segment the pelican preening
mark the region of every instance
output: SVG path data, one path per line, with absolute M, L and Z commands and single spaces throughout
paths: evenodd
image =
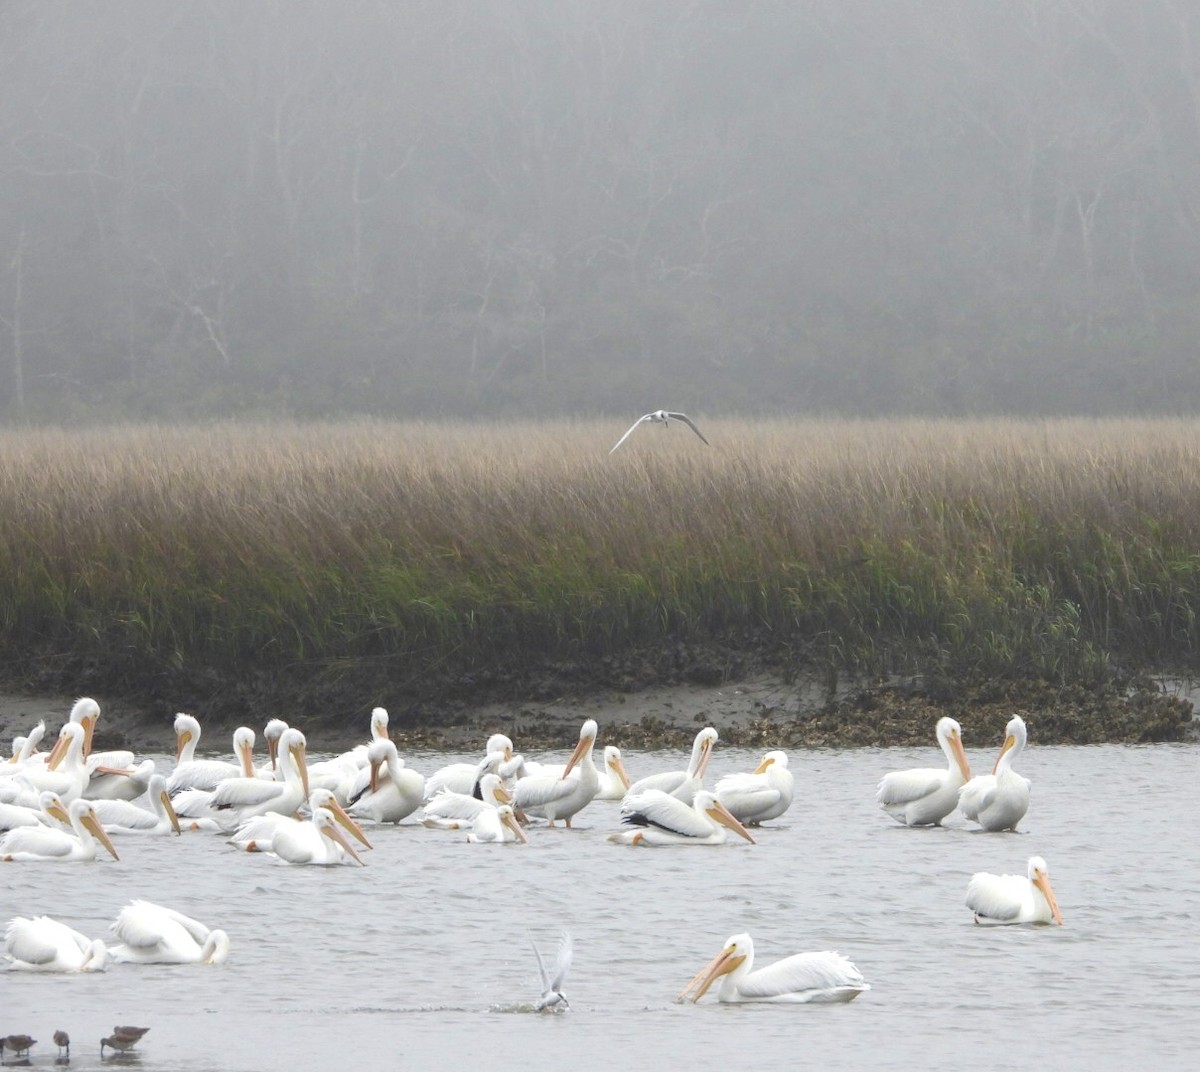
M 628 787 L 627 795 L 636 795 L 651 789 L 662 791 L 676 797 L 685 803 L 690 804 L 696 792 L 702 788 L 704 778 L 718 735 L 717 730 L 710 726 L 702 729 L 695 736 L 688 767 L 685 771 L 677 770 L 651 775 L 638 780 Z
M 947 760 L 947 768 L 917 768 L 888 773 L 879 781 L 876 797 L 882 808 L 897 821 L 909 826 L 938 825 L 959 804 L 959 791 L 970 778 L 969 765 L 963 748 L 961 726 L 954 718 L 942 717 L 936 724 L 937 741 Z
M 365 749 L 369 767 L 360 772 L 348 795 L 347 801 L 350 814 L 380 823 L 398 823 L 409 816 L 421 806 L 425 790 L 425 778 L 417 772 L 407 767 L 398 755 L 396 745 L 385 737 L 374 741 Z
M 1030 798 L 1030 781 L 1012 769 L 1012 763 L 1021 753 L 1027 741 L 1026 725 L 1020 716 L 1014 716 L 1007 724 L 1003 744 L 992 773 L 971 779 L 958 792 L 958 805 L 966 818 L 977 823 L 986 831 L 1016 830 L 1018 824 L 1027 812 Z
M 102 939 L 91 939 L 47 915 L 34 918 L 16 917 L 8 921 L 4 935 L 4 953 L 10 970 L 37 972 L 97 972 L 105 970 L 108 960 L 108 950 Z
M 726 839 L 726 830 L 732 830 L 754 845 L 755 839 L 736 817 L 709 791 L 698 792 L 691 806 L 660 790 L 651 789 L 641 793 L 628 795 L 621 808 L 621 822 L 631 828 L 609 835 L 608 840 L 616 843 L 651 846 L 668 845 L 721 845 Z
M 1049 877 L 1045 860 L 1039 856 L 1029 857 L 1026 876 L 1006 874 L 1002 875 L 980 872 L 973 875 L 968 884 L 965 902 L 978 924 L 993 924 L 1054 923 L 1062 926 L 1062 916 Z
M 846 1003 L 871 987 L 848 958 L 834 951 L 809 952 L 793 955 L 758 970 L 753 970 L 754 944 L 750 934 L 742 933 L 731 936 L 720 953 L 700 971 L 676 998 L 676 1002 L 698 1001 L 717 978 L 723 977 L 717 1000 L 727 1003 L 764 1002 L 779 1003 Z
M 542 995 L 534 1007 L 539 1011 L 551 1011 L 556 1012 L 571 1009 L 563 989 L 566 976 L 571 965 L 573 950 L 573 941 L 569 932 L 564 928 L 559 937 L 553 973 L 548 973 L 542 957 L 531 936 L 530 942 L 537 960 L 542 989 Z
M 465 762 L 452 763 L 438 769 L 425 780 L 425 800 L 429 801 L 445 789 L 473 796 L 478 780 L 486 773 L 499 773 L 499 765 L 513 759 L 513 743 L 508 736 L 498 733 L 490 736 L 485 747 L 485 756 L 483 760 L 475 763 Z
M 110 930 L 119 942 L 108 950 L 114 961 L 162 964 L 194 963 L 222 964 L 230 950 L 230 940 L 223 930 L 213 929 L 179 912 L 142 900 L 133 900 L 120 911 Z
M 691 418 L 683 413 L 660 409 L 644 415 L 636 420 L 614 445 L 610 450 L 610 455 L 617 450 L 634 431 L 643 424 L 654 423 L 662 424 L 665 428 L 669 427 L 671 421 L 678 421 L 688 426 L 708 446 L 708 441 Z
M 788 757 L 784 751 L 774 750 L 766 753 L 754 772 L 728 775 L 719 780 L 716 787 L 716 798 L 744 825 L 756 826 L 782 815 L 793 803 L 794 777 L 788 769 Z

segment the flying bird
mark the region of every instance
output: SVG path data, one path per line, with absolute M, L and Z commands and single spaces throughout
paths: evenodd
M 562 989 L 571 964 L 573 949 L 571 934 L 564 928 L 559 938 L 553 976 L 548 975 L 543 959 L 531 937 L 530 942 L 537 959 L 543 992 L 535 1007 L 539 1011 L 551 1010 L 555 1012 L 571 1008 Z
M 610 455 L 618 449 L 637 427 L 647 423 L 659 423 L 668 428 L 671 421 L 678 421 L 687 425 L 708 446 L 708 441 L 690 417 L 683 413 L 668 411 L 662 409 L 646 414 L 635 421 L 610 450 Z

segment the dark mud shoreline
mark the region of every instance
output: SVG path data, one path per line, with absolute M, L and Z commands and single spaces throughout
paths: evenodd
M 534 672 L 494 672 L 446 681 L 405 681 L 381 667 L 361 666 L 286 675 L 286 681 L 264 677 L 175 682 L 167 696 L 159 690 L 106 689 L 83 674 L 76 693 L 41 681 L 37 690 L 9 685 L 0 695 L 0 748 L 44 717 L 50 734 L 57 731 L 78 694 L 95 696 L 104 712 L 95 737 L 98 748 L 127 747 L 137 751 L 172 751 L 172 721 L 178 710 L 198 715 L 206 729 L 204 746 L 223 751 L 234 728 L 244 723 L 258 728 L 275 715 L 305 729 L 311 751 L 337 750 L 364 739 L 372 706 L 389 709 L 393 737 L 401 747 L 473 751 L 497 730 L 511 735 L 522 750 L 563 748 L 575 740 L 581 720 L 593 717 L 600 724 L 602 742 L 632 749 L 688 746 L 698 728 L 713 724 L 727 745 L 757 748 L 853 747 L 932 743 L 934 722 L 944 714 L 960 720 L 968 747 L 993 746 L 1010 716 L 1021 713 L 1030 727 L 1032 741 L 1043 744 L 1150 743 L 1192 739 L 1200 729 L 1193 717 L 1193 694 L 1181 682 L 1144 678 L 1099 688 L 1035 682 L 931 682 L 918 679 L 877 683 L 834 684 L 773 659 L 720 646 L 679 644 L 618 659 L 547 665 Z

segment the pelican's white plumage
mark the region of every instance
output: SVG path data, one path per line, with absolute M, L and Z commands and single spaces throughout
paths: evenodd
M 627 795 L 636 795 L 651 789 L 662 791 L 678 798 L 687 804 L 691 804 L 696 792 L 703 788 L 704 777 L 718 736 L 717 730 L 710 726 L 702 729 L 695 737 L 687 769 L 663 772 L 642 778 L 630 785 L 627 791 Z
M 644 424 L 658 423 L 667 428 L 672 421 L 678 421 L 686 425 L 708 446 L 708 441 L 691 418 L 681 412 L 660 409 L 644 415 L 634 422 L 609 451 L 610 455 L 617 450 L 636 429 Z
M 272 852 L 275 834 L 281 829 L 298 821 L 294 817 L 277 813 L 265 813 L 249 818 L 238 827 L 229 840 L 231 844 L 250 852 Z M 314 812 L 320 808 L 328 810 L 342 827 L 368 849 L 373 847 L 360 826 L 344 809 L 332 791 L 324 788 L 312 789 L 309 801 L 310 809 Z
M 0 837 L 0 860 L 8 862 L 53 862 L 90 861 L 95 859 L 97 842 L 103 845 L 116 861 L 119 857 L 108 836 L 101 826 L 91 803 L 78 797 L 68 805 L 67 811 L 73 832 L 51 827 L 18 827 Z
M 89 779 L 84 758 L 84 749 L 87 731 L 83 724 L 76 722 L 67 722 L 61 728 L 56 743 L 48 755 L 44 766 L 34 763 L 26 764 L 17 776 L 37 792 L 49 790 L 59 795 L 63 801 L 68 803 L 84 795 Z
M 485 773 L 498 773 L 498 767 L 502 762 L 513 759 L 513 743 L 507 735 L 497 733 L 488 738 L 483 761 L 472 762 L 456 762 L 438 769 L 426 778 L 425 799 L 430 800 L 445 789 L 472 796 L 477 781 Z
M 621 751 L 617 746 L 609 745 L 604 748 L 600 779 L 600 788 L 595 798 L 601 800 L 621 800 L 629 788 L 630 781 L 624 766 Z
M 280 767 L 284 781 L 275 781 L 254 777 L 238 777 L 225 779 L 214 789 L 208 802 L 213 812 L 227 814 L 230 825 L 235 826 L 253 816 L 273 812 L 290 815 L 296 812 L 308 800 L 309 790 L 305 755 L 306 741 L 302 732 L 290 726 L 279 739 Z
M 478 812 L 471 822 L 471 829 L 467 836 L 468 843 L 528 843 L 528 838 L 517 821 L 512 806 L 508 804 L 503 804 L 498 807 L 487 807 Z
M 223 930 L 210 928 L 196 920 L 177 911 L 143 900 L 134 900 L 121 909 L 110 929 L 119 942 L 108 950 L 114 960 L 144 963 L 193 963 L 220 964 L 227 958 L 230 948 L 229 938 Z
M 968 884 L 965 902 L 974 914 L 976 923 L 1006 924 L 1051 923 L 1062 924 L 1062 917 L 1049 877 L 1045 860 L 1039 856 L 1029 858 L 1026 876 L 1008 874 L 998 875 L 982 872 L 974 874 Z
M 90 775 L 84 794 L 89 800 L 132 801 L 146 793 L 151 779 L 157 770 L 154 759 L 146 759 L 129 768 L 116 768 L 101 764 L 88 764 Z
M 790 956 L 758 970 L 753 970 L 754 945 L 749 933 L 730 936 L 722 950 L 688 985 L 675 1000 L 682 1003 L 691 995 L 693 1002 L 698 1001 L 717 978 L 723 976 L 717 1000 L 728 1003 L 764 1002 L 779 1003 L 845 1003 L 871 988 L 854 964 L 847 958 L 834 951 L 807 952 Z
M 593 759 L 593 750 L 598 730 L 596 720 L 588 719 L 582 724 L 577 745 L 568 760 L 562 775 L 535 775 L 519 779 L 513 791 L 514 806 L 525 813 L 547 819 L 552 827 L 556 819 L 563 819 L 569 829 L 572 824 L 572 818 L 594 799 L 599 789 L 599 775 Z
M 486 774 L 479 781 L 480 797 L 444 790 L 427 802 L 422 811 L 422 824 L 428 827 L 439 829 L 461 829 L 470 825 L 483 810 L 494 810 L 503 804 L 510 803 L 512 799 L 511 795 L 505 788 L 502 780 L 498 774 Z
M 621 821 L 629 828 L 608 836 L 608 840 L 624 844 L 652 846 L 667 845 L 717 845 L 725 842 L 727 830 L 732 830 L 753 844 L 755 840 L 749 832 L 710 791 L 704 790 L 697 793 L 690 805 L 660 790 L 651 789 L 641 793 L 628 795 L 621 807 Z
M 1004 741 L 992 773 L 971 779 L 958 792 L 958 805 L 967 819 L 978 823 L 986 831 L 1016 830 L 1018 824 L 1027 812 L 1030 799 L 1030 781 L 1012 769 L 1012 764 L 1025 747 L 1027 736 L 1026 726 L 1021 716 L 1014 716 L 1007 724 Z
M 936 739 L 947 760 L 946 768 L 917 768 L 887 773 L 879 782 L 876 797 L 881 807 L 898 822 L 910 826 L 938 825 L 959 803 L 959 791 L 970 777 L 969 765 L 963 748 L 960 724 L 952 718 L 942 717 L 936 724 Z
M 150 834 L 181 834 L 180 823 L 167 790 L 167 785 L 165 777 L 156 773 L 150 779 L 147 796 L 150 806 L 149 810 L 129 801 L 116 799 L 98 800 L 92 802 L 94 811 L 101 824 L 109 834 L 143 833 Z
M 365 867 L 365 863 L 337 828 L 339 820 L 330 809 L 319 807 L 314 809 L 310 820 L 287 820 L 277 825 L 269 852 L 283 862 L 295 865 L 333 866 L 354 863 Z
M 238 727 L 233 734 L 233 762 L 223 760 L 195 758 L 195 751 L 201 736 L 200 723 L 192 715 L 178 714 L 174 726 L 177 738 L 177 755 L 176 766 L 168 778 L 167 787 L 172 796 L 190 789 L 212 792 L 223 781 L 233 778 L 253 778 L 257 775 L 253 765 L 254 729 L 244 726 Z
M 779 817 L 792 805 L 795 778 L 788 768 L 788 757 L 784 751 L 774 750 L 766 753 L 753 772 L 728 775 L 719 780 L 716 787 L 716 797 L 742 824 L 755 825 Z
M 45 734 L 46 725 L 44 720 L 40 720 L 26 736 L 14 738 L 12 755 L 0 768 L 0 775 L 5 776 L 13 774 L 20 770 L 34 755 Z
M 4 951 L 10 970 L 45 972 L 93 972 L 106 970 L 109 950 L 101 939 L 90 939 L 81 933 L 48 916 L 32 918 L 18 917 L 9 920 L 5 930 Z
M 398 755 L 396 745 L 387 737 L 372 741 L 367 747 L 368 767 L 359 773 L 349 792 L 347 800 L 349 813 L 357 818 L 369 819 L 379 823 L 399 823 L 420 807 L 424 796 L 425 780 L 420 773 L 407 767 Z

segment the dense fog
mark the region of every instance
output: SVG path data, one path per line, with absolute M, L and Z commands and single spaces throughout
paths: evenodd
M 890 414 L 1183 412 L 1200 406 L 1200 9 L 1182 0 L 403 0 L 111 0 L 100 5 L 9 0 L 0 7 L 0 415 L 8 420 L 241 414 L 449 416 L 634 415 L 663 405 L 703 414 L 776 412 Z

